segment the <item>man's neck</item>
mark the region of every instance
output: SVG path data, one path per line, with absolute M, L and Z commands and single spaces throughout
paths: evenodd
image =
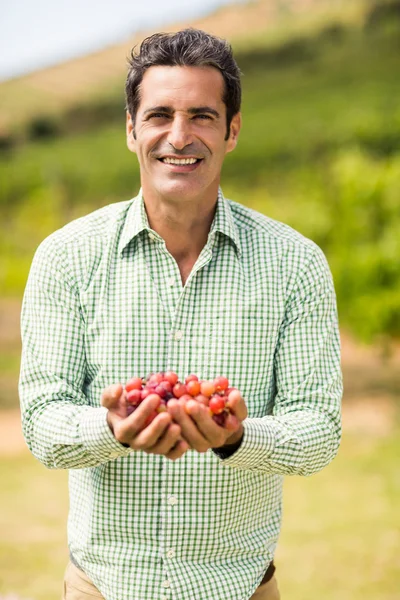
M 167 249 L 175 259 L 179 267 L 183 283 L 185 282 L 191 270 L 207 241 L 208 236 L 215 213 L 218 193 L 216 191 L 214 201 L 196 200 L 186 202 L 175 202 L 149 195 L 144 192 L 144 201 L 150 227 L 164 239 Z

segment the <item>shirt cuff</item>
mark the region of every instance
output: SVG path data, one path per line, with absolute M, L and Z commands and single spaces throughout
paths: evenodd
M 274 449 L 274 435 L 273 430 L 267 420 L 260 418 L 247 418 L 243 423 L 244 433 L 239 448 L 226 458 L 223 458 L 223 464 L 232 467 L 247 469 L 258 467 L 265 461 L 269 459 Z
M 83 412 L 80 422 L 80 433 L 83 445 L 89 453 L 96 456 L 100 459 L 113 459 L 125 456 L 132 452 L 132 448 L 124 446 L 116 440 L 107 422 L 107 417 L 108 409 L 104 407 L 100 407 Z
M 236 442 L 232 444 L 227 445 L 217 448 L 212 448 L 213 452 L 220 458 L 224 460 L 225 459 L 229 457 L 237 451 L 241 445 L 243 440 L 244 434 L 243 434 L 241 438 Z

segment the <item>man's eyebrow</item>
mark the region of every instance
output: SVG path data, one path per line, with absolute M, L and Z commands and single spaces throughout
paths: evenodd
M 171 114 L 174 112 L 172 108 L 167 106 L 156 106 L 145 110 L 143 114 L 144 115 L 146 115 L 150 113 L 155 113 L 159 112 Z
M 212 115 L 217 118 L 221 117 L 220 116 L 220 115 L 216 110 L 212 108 L 207 106 L 202 106 L 204 107 L 192 107 L 188 109 L 189 114 L 194 114 L 192 115 L 208 113 Z
M 208 106 L 203 106 L 199 107 L 191 107 L 186 111 L 190 114 L 194 115 L 207 113 L 213 115 L 216 119 L 220 118 L 220 114 L 214 109 Z M 168 106 L 156 106 L 145 110 L 142 116 L 145 116 L 151 113 L 164 113 L 172 115 L 175 112 L 173 108 Z

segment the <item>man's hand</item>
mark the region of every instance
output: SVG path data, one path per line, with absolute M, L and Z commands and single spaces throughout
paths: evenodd
M 163 455 L 172 460 L 178 460 L 189 448 L 188 443 L 182 439 L 181 428 L 177 423 L 173 423 L 171 415 L 167 412 L 160 413 L 147 425 L 159 403 L 152 399 L 145 399 L 133 413 L 128 416 L 128 406 L 125 392 L 121 384 L 117 384 L 108 387 L 102 392 L 101 404 L 108 408 L 107 419 L 108 424 L 115 438 L 122 444 L 130 446 L 133 450 L 141 450 L 147 453 Z
M 167 408 L 174 421 L 181 426 L 182 436 L 191 447 L 199 452 L 203 453 L 212 448 L 218 448 L 238 442 L 243 435 L 243 427 L 242 422 L 247 416 L 247 408 L 243 399 L 228 403 L 231 413 L 227 418 L 224 427 L 217 425 L 213 420 L 207 407 L 195 401 L 190 401 L 184 402 L 172 399 L 168 403 Z

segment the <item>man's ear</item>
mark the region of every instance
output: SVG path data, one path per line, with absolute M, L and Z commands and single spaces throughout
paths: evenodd
M 126 129 L 127 145 L 128 149 L 132 152 L 136 152 L 136 141 L 134 135 L 134 124 L 132 120 L 131 116 L 129 112 L 127 112 L 126 115 Z
M 237 144 L 242 121 L 241 118 L 241 114 L 240 112 L 233 116 L 230 126 L 230 133 L 229 137 L 227 141 L 227 147 L 226 152 L 230 152 L 235 149 Z

